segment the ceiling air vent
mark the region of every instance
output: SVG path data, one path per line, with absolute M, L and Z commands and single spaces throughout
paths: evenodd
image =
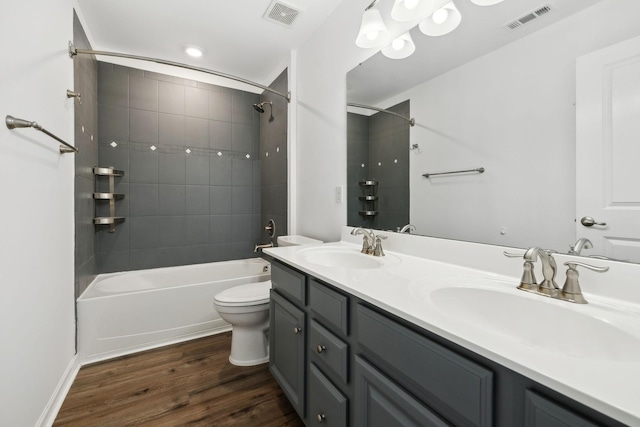
M 547 4 L 509 23 L 504 26 L 510 30 L 514 30 L 548 13 L 552 10 L 550 4 Z
M 263 17 L 268 20 L 288 27 L 292 26 L 299 15 L 301 11 L 296 9 L 289 5 L 283 3 L 279 1 L 273 1 L 265 13 Z

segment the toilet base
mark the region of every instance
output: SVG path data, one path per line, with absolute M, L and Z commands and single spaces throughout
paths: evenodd
M 252 366 L 262 364 L 269 361 L 268 348 L 267 325 L 264 330 L 258 329 L 254 326 L 250 328 L 246 328 L 241 326 L 233 326 L 232 334 L 231 351 L 229 358 L 230 363 L 237 366 Z

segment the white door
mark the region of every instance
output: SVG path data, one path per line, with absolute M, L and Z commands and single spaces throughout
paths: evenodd
M 582 255 L 598 254 L 617 259 L 640 262 L 640 36 L 577 58 L 576 124 L 577 128 L 576 163 L 577 177 L 576 226 L 577 238 L 585 237 L 592 241 L 594 248 L 586 251 Z M 585 217 L 592 217 L 597 224 L 587 226 L 581 224 L 590 222 Z

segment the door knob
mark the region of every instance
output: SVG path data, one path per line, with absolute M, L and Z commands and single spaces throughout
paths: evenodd
M 594 225 L 604 226 L 608 225 L 604 222 L 596 222 L 595 218 L 588 216 L 584 216 L 580 221 L 582 225 L 586 227 L 590 227 Z

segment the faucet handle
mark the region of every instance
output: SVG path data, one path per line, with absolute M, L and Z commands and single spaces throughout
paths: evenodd
M 562 299 L 572 302 L 582 304 L 588 303 L 582 294 L 578 279 L 579 275 L 577 268 L 579 266 L 598 272 L 605 272 L 609 270 L 609 267 L 599 267 L 579 262 L 572 261 L 563 263 L 568 267 L 566 274 L 566 279 L 561 294 Z
M 527 259 L 523 264 L 523 272 L 520 285 L 516 288 L 523 290 L 530 291 L 537 291 L 538 287 L 534 272 L 533 262 Z M 505 251 L 504 250 L 503 254 L 508 257 L 523 257 L 524 254 L 518 254 Z
M 388 236 L 380 235 L 375 235 L 375 247 L 373 251 L 373 255 L 376 256 L 385 256 L 382 246 L 382 239 L 386 240 Z
M 505 251 L 504 250 L 503 255 L 507 257 L 512 257 L 516 258 L 523 257 L 524 254 L 519 254 Z

